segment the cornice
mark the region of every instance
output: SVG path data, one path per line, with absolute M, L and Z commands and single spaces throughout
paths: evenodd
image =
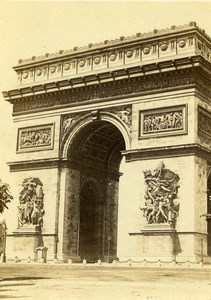
M 195 90 L 195 93 L 199 92 L 207 97 L 207 99 L 210 99 L 211 87 L 211 80 L 209 74 L 201 68 L 189 66 L 189 68 L 183 68 L 167 72 L 163 72 L 140 76 L 119 80 L 114 80 L 110 82 L 91 85 L 46 93 L 40 93 L 36 95 L 9 100 L 14 104 L 13 109 L 13 115 L 18 116 L 35 113 L 69 108 L 78 109 L 82 106 L 85 107 L 90 104 L 94 105 L 106 103 L 110 105 L 115 102 L 115 103 L 120 102 L 124 99 L 133 101 L 134 97 L 145 96 L 153 94 L 157 94 L 176 91 L 178 92 L 183 91 Z
M 23 98 L 14 101 L 13 112 L 13 116 L 18 115 L 48 110 L 54 110 L 59 108 L 74 107 L 85 105 L 95 104 L 107 101 L 108 102 L 120 100 L 126 97 L 127 99 L 143 95 L 149 95 L 156 92 L 157 93 L 169 92 L 178 90 L 195 88 L 196 81 L 194 71 L 193 69 L 183 70 L 185 69 L 179 71 L 160 74 L 155 74 L 148 76 L 118 81 L 74 89 L 52 93 Z
M 194 144 L 189 144 L 170 146 L 141 149 L 130 150 L 126 151 L 122 151 L 122 155 L 124 155 L 126 160 L 126 162 L 138 161 L 139 160 L 144 160 L 160 158 L 178 157 L 187 156 L 197 156 L 202 158 L 208 161 L 209 162 L 211 162 L 211 149 L 202 146 L 196 143 L 192 143 Z
M 10 168 L 10 172 L 22 171 L 27 169 L 28 170 L 47 169 L 58 168 L 61 164 L 62 163 L 60 159 L 61 158 L 50 158 L 48 159 L 42 159 L 32 160 L 22 161 L 8 162 L 7 164 Z M 66 164 L 64 163 L 63 163 L 64 165 Z
M 123 156 L 125 156 L 127 162 L 142 160 L 146 160 L 158 158 L 180 157 L 185 156 L 197 156 L 202 158 L 206 160 L 211 163 L 211 150 L 196 143 L 192 143 L 194 144 L 189 144 L 170 146 L 141 149 L 126 150 L 121 152 Z M 71 167 L 75 169 L 81 168 L 78 162 L 73 159 L 70 160 L 66 158 L 61 158 L 58 157 L 54 158 L 43 159 L 20 161 L 10 162 L 6 163 L 10 166 L 10 172 L 15 172 L 19 171 L 28 170 L 56 168 L 69 168 Z M 111 168 L 110 173 L 113 174 Z
M 89 173 L 92 168 L 92 172 L 100 173 L 110 177 L 119 178 L 122 174 L 115 168 L 110 167 L 106 168 L 105 169 L 103 165 L 97 167 L 92 164 L 90 160 L 90 162 L 85 162 L 83 161 L 82 163 L 77 160 L 73 158 L 70 159 L 66 158 L 62 158 L 57 157 L 57 158 L 40 159 L 32 160 L 19 161 L 9 162 L 6 164 L 10 167 L 10 172 L 19 172 L 33 170 L 54 169 L 69 168 L 77 170 L 85 170 L 85 173 Z
M 88 87 L 93 85 L 114 82 L 118 80 L 130 79 L 138 77 L 143 77 L 149 75 L 155 74 L 159 74 L 165 72 L 174 71 L 186 68 L 195 67 L 200 65 L 207 70 L 211 70 L 210 69 L 207 62 L 200 56 L 195 56 L 191 57 L 181 58 L 173 60 L 171 59 L 166 61 L 160 62 L 155 62 L 150 64 L 142 65 L 135 66 L 122 69 L 115 70 L 107 72 L 103 72 L 98 74 L 89 74 L 79 77 L 59 80 L 57 81 L 38 83 L 36 85 L 24 86 L 11 90 L 2 92 L 5 99 L 13 104 L 16 99 L 20 99 L 26 97 L 32 97 L 42 95 L 49 93 L 53 93 L 62 91 L 71 90 L 78 88 L 84 87 Z

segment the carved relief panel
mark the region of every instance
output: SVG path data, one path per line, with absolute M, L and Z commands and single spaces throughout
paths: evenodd
M 44 150 L 53 149 L 54 128 L 54 124 L 46 124 L 48 125 L 43 125 L 30 127 L 20 128 L 18 130 L 17 152 L 24 152 L 33 151 Z
M 42 227 L 43 225 L 43 217 L 45 212 L 44 209 L 44 200 L 43 185 L 39 178 L 30 177 L 23 180 L 22 187 L 19 198 L 19 204 L 18 208 L 19 214 L 18 223 L 18 227 L 38 226 Z
M 199 106 L 198 111 L 198 131 L 199 135 L 205 136 L 206 138 L 211 139 L 211 113 Z
M 166 168 L 162 161 L 159 166 L 153 171 L 149 170 L 143 171 L 145 180 L 146 188 L 145 197 L 145 205 L 143 208 L 139 208 L 143 211 L 143 216 L 144 216 L 148 224 L 156 224 L 165 223 L 174 224 L 178 215 L 179 211 L 179 203 L 177 197 L 179 187 L 178 183 L 180 179 L 178 175 L 172 171 Z
M 182 105 L 180 106 L 168 107 L 166 108 L 146 110 L 140 111 L 139 120 L 139 138 L 149 138 L 153 137 L 173 135 L 182 134 L 187 134 L 187 105 Z

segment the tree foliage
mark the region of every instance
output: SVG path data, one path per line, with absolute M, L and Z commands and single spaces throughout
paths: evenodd
M 8 184 L 6 183 L 2 183 L 1 179 L 0 182 L 0 213 L 3 213 L 6 207 L 7 210 L 8 208 L 7 204 L 10 203 L 13 198 L 13 197 L 10 193 L 10 188 Z

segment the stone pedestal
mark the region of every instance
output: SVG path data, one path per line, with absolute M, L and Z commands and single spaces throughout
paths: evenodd
M 142 231 L 143 237 L 143 255 L 145 258 L 149 260 L 166 258 L 173 260 L 175 255 L 175 247 L 174 243 L 175 237 L 175 233 L 176 231 L 173 225 L 167 224 L 147 224 L 149 225 L 145 225 Z
M 37 248 L 43 246 L 43 243 L 40 226 L 30 226 L 26 227 L 22 227 L 17 229 L 17 231 L 13 232 L 14 236 L 14 251 L 16 256 L 20 259 L 24 259 L 30 257 L 34 259 L 35 257 L 35 253 Z

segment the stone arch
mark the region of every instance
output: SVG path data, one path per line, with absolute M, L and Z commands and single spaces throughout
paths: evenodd
M 71 145 L 72 141 L 73 143 L 73 138 L 84 128 L 95 121 L 105 121 L 110 123 L 114 125 L 121 133 L 123 137 L 125 144 L 125 150 L 130 150 L 131 146 L 131 139 L 130 130 L 128 126 L 119 118 L 114 114 L 107 112 L 96 112 L 96 116 L 94 113 L 90 113 L 83 116 L 79 119 L 70 127 L 65 136 L 67 137 L 64 140 L 61 145 L 61 154 L 62 158 L 67 158 L 68 154 L 68 150 Z
M 101 258 L 106 260 L 108 255 L 108 237 L 110 245 L 109 257 L 116 258 L 117 242 L 118 211 L 119 177 L 120 177 L 119 168 L 122 157 L 121 151 L 124 151 L 126 147 L 130 150 L 130 131 L 126 124 L 116 116 L 107 112 L 93 112 L 90 114 L 84 115 L 71 126 L 66 134 L 66 140 L 63 139 L 62 158 L 67 161 L 66 168 L 67 176 L 65 186 L 66 193 L 65 200 L 65 211 L 64 218 L 65 222 L 64 229 L 64 255 L 78 258 L 79 260 L 85 258 L 92 261 L 96 258 Z M 84 206 L 81 212 L 81 194 L 86 199 L 86 189 L 83 188 L 88 183 L 87 189 L 92 189 L 96 194 L 92 194 L 95 199 L 95 204 L 90 199 L 90 206 L 95 213 L 95 223 L 90 222 L 87 226 L 93 230 L 92 235 L 95 236 L 95 241 L 98 247 L 93 247 L 93 253 L 90 252 L 93 245 L 93 241 L 85 245 L 84 239 L 86 240 L 83 230 L 86 222 L 83 217 L 84 211 Z M 87 191 L 87 196 L 89 199 L 89 191 Z

